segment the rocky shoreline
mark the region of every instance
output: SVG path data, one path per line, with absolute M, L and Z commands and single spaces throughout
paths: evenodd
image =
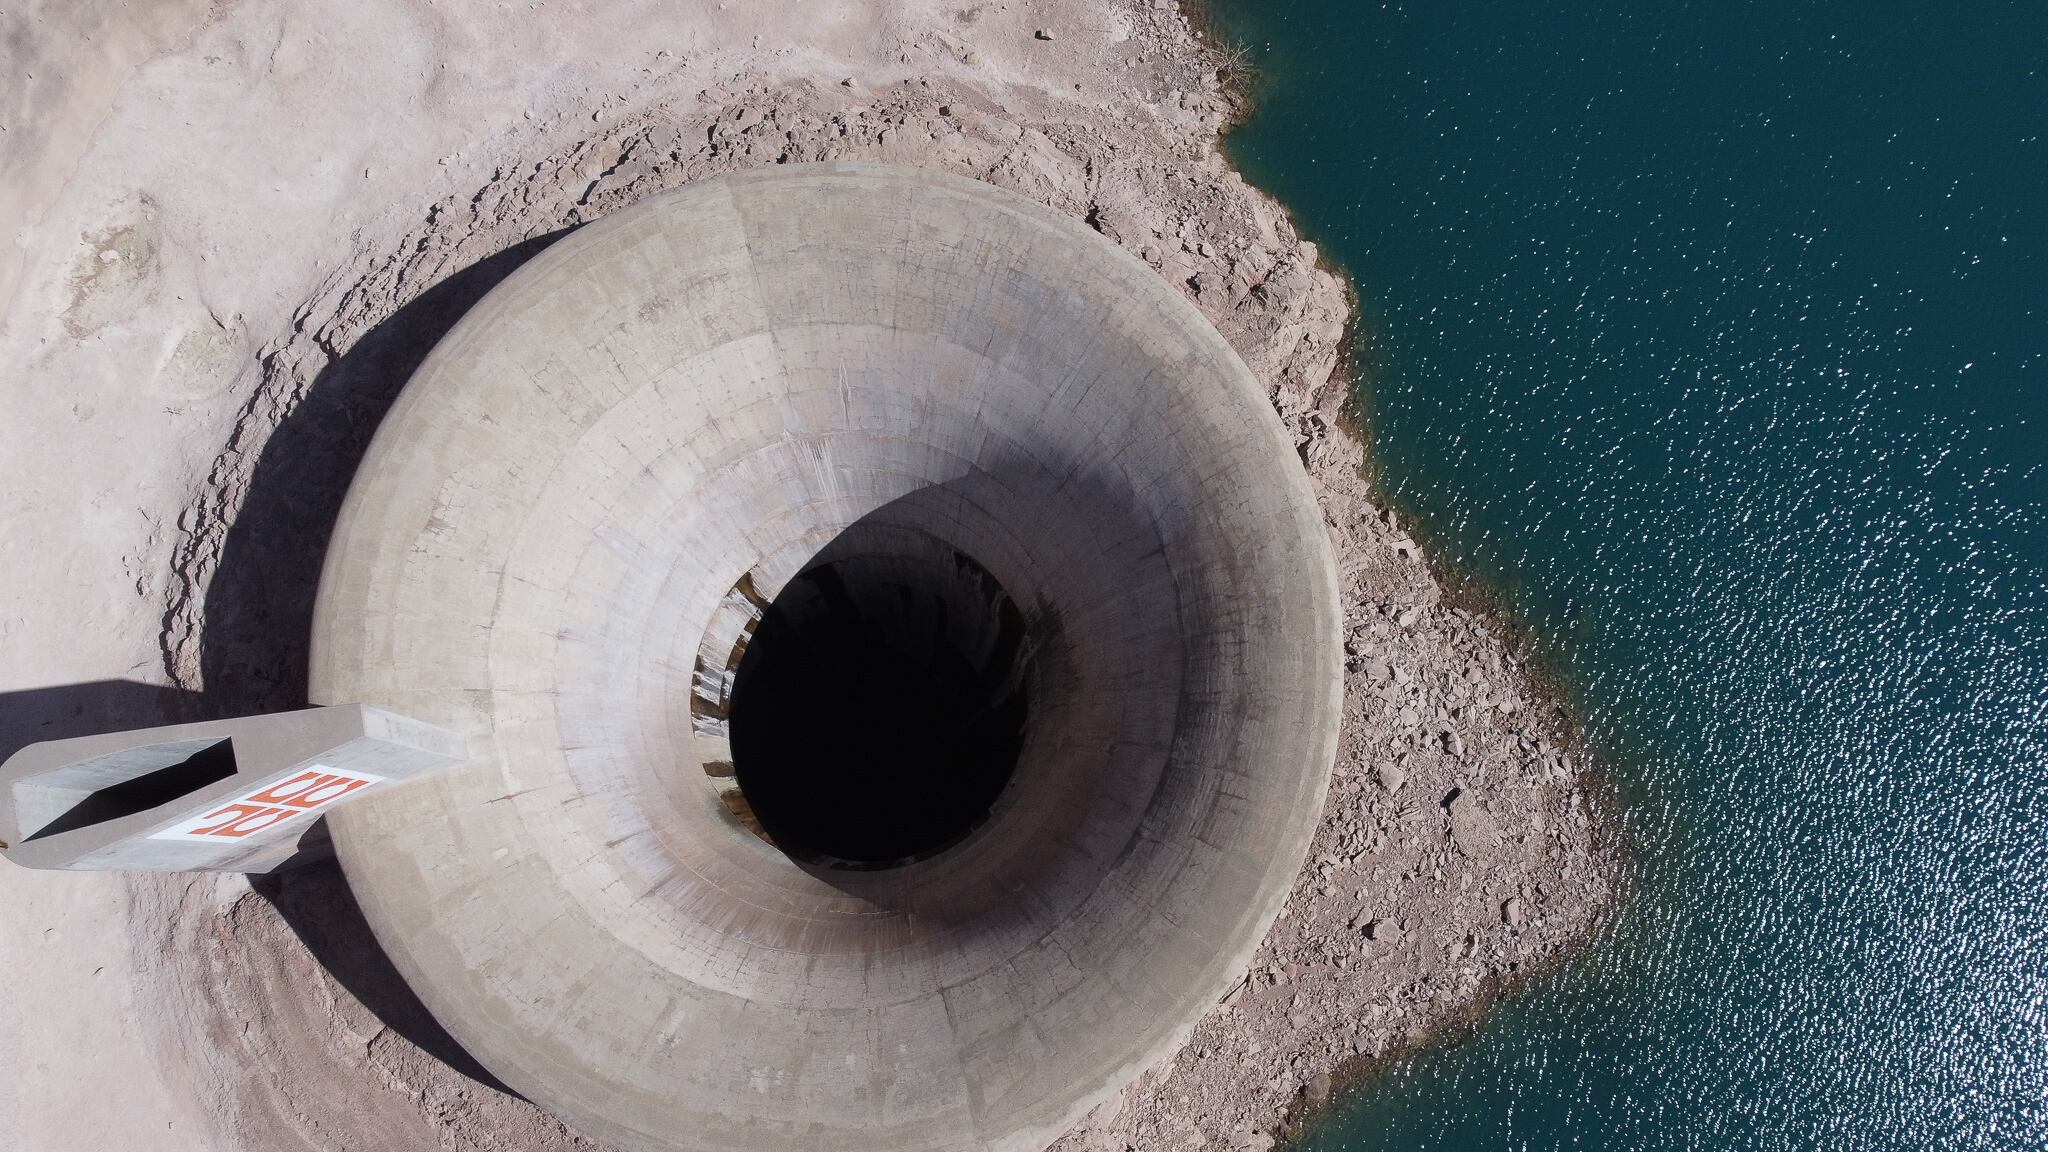
M 327 533 L 369 435 L 417 361 L 461 311 L 558 233 L 660 190 L 737 167 L 815 160 L 871 160 L 939 167 L 1013 189 L 1082 220 L 1183 288 L 1264 381 L 1313 481 L 1339 556 L 1349 653 L 1341 750 L 1322 825 L 1288 904 L 1241 982 L 1193 1031 L 1181 1053 L 1093 1112 L 1056 1149 L 1266 1148 L 1372 1065 L 1424 1043 L 1533 971 L 1557 963 L 1590 937 L 1615 899 L 1619 873 L 1565 708 L 1545 695 L 1497 624 L 1448 602 L 1420 547 L 1368 490 L 1362 447 L 1343 422 L 1348 389 L 1339 369 L 1350 312 L 1344 288 L 1276 205 L 1229 169 L 1218 136 L 1245 106 L 1218 73 L 1227 61 L 1173 0 L 934 7 L 814 1 L 803 6 L 824 32 L 778 48 L 774 22 L 734 15 L 671 52 L 650 32 L 647 65 L 629 84 L 548 91 L 507 127 L 431 162 L 441 194 L 331 223 L 308 220 L 298 287 L 283 306 L 213 307 L 221 349 L 158 363 L 156 373 L 231 376 L 190 419 L 187 452 L 209 459 L 173 506 L 144 511 L 131 616 L 153 620 L 164 675 L 205 713 L 278 709 L 302 704 L 310 604 Z M 154 1057 L 187 1086 L 203 1118 L 177 1147 L 292 1149 L 591 1147 L 525 1102 L 451 1066 L 430 1025 L 378 999 L 374 950 L 322 924 L 347 923 L 348 897 L 331 867 L 257 885 L 232 878 L 134 881 L 127 894 L 128 968 Z M 174 195 L 158 190 L 151 209 L 85 229 L 87 278 L 52 280 L 51 317 L 86 347 L 134 292 L 172 296 L 181 245 Z M 275 253 L 215 247 L 205 258 L 232 268 Z M 215 52 L 232 16 L 180 50 Z M 117 371 L 119 348 L 101 348 L 94 371 Z

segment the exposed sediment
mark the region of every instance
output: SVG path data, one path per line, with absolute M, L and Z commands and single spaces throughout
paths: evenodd
M 285 254 L 321 271 L 286 325 L 257 348 L 215 459 L 176 518 L 168 581 L 136 580 L 161 613 L 165 668 L 216 712 L 291 707 L 304 691 L 306 625 L 327 531 L 370 432 L 412 367 L 460 311 L 558 231 L 709 173 L 795 160 L 870 159 L 938 167 L 1008 187 L 1085 221 L 1181 286 L 1252 367 L 1295 436 L 1339 553 L 1349 654 L 1341 751 L 1325 816 L 1288 906 L 1238 988 L 1203 1021 L 1186 1047 L 1058 1142 L 1058 1149 L 1261 1147 L 1364 1063 L 1423 1041 L 1523 972 L 1555 961 L 1591 932 L 1615 890 L 1562 716 L 1488 621 L 1447 606 L 1419 548 L 1371 498 L 1359 471 L 1363 450 L 1340 423 L 1347 389 L 1336 373 L 1349 314 L 1342 286 L 1271 201 L 1244 183 L 1216 152 L 1217 133 L 1235 109 L 1209 51 L 1172 5 L 1116 5 L 1098 20 L 1091 4 L 892 13 L 878 42 L 786 60 L 736 42 L 635 91 L 565 94 L 527 129 L 497 133 L 461 162 L 478 180 L 416 207 L 397 205 L 336 250 Z M 131 904 L 137 978 L 164 1011 L 147 1026 L 163 1059 L 178 1064 L 214 1127 L 189 1147 L 539 1149 L 591 1146 L 535 1109 L 463 1072 L 413 1006 L 376 990 L 389 973 L 350 931 L 349 899 L 330 870 L 248 886 L 237 880 L 138 881 Z M 84 284 L 72 322 L 97 324 L 107 289 Z M 1123 35 L 1112 52 L 1082 52 L 1107 21 Z M 1010 65 L 1026 50 L 1047 54 L 1029 84 Z M 145 223 L 132 246 L 159 244 Z

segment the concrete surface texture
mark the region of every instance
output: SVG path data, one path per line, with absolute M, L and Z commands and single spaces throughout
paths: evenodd
M 0 764 L 0 850 L 10 861 L 26 867 L 81 870 L 266 872 L 294 858 L 317 817 L 383 788 L 467 759 L 465 742 L 454 733 L 378 709 L 344 705 L 40 742 L 21 749 Z
M 335 846 L 369 923 L 408 982 L 460 1043 L 509 1086 L 592 1135 L 624 1149 L 1038 1149 L 1177 1043 L 1241 973 L 1293 884 L 1325 795 L 1340 710 L 1342 632 L 1330 545 L 1299 460 L 1263 392 L 1227 344 L 1175 287 L 1077 222 L 999 189 L 929 170 L 820 163 L 724 175 L 643 201 L 559 240 L 483 300 L 437 345 L 379 430 L 342 512 L 315 610 L 312 698 L 384 706 L 464 734 L 475 759 L 334 814 Z M 760 612 L 856 523 L 867 570 L 910 584 L 934 555 L 967 559 L 1023 621 L 1019 657 L 1002 660 L 1030 701 L 1008 782 L 944 847 L 894 867 L 798 863 L 762 836 L 721 765 L 732 682 L 752 625 L 733 626 L 736 594 Z M 904 737 L 887 713 L 846 734 L 849 756 Z M 964 627 L 945 642 L 986 652 L 1005 629 Z M 934 609 L 976 602 L 958 589 L 935 592 Z

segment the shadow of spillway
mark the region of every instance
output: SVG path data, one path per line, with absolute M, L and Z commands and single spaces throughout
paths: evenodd
M 206 590 L 200 655 L 204 692 L 178 709 L 180 717 L 241 715 L 305 708 L 313 607 L 330 535 L 369 441 L 408 380 L 440 339 L 490 290 L 571 230 L 563 229 L 521 242 L 456 272 L 397 309 L 324 367 L 264 445 L 241 509 L 225 540 L 218 568 Z M 322 967 L 394 1032 L 465 1076 L 501 1091 L 507 1090 L 447 1034 L 405 982 L 370 932 L 340 866 L 326 855 L 324 823 L 308 833 L 312 864 L 251 880 L 255 891 L 267 900 Z
M 331 976 L 391 1031 L 463 1076 L 500 1092 L 516 1096 L 453 1039 L 419 999 L 378 944 L 338 862 L 331 858 L 270 874 L 249 877 L 253 891 L 269 903 Z
M 206 588 L 200 655 L 206 714 L 225 716 L 306 708 L 307 673 L 314 603 L 331 533 L 368 444 L 410 377 L 441 338 L 489 291 L 570 231 L 563 229 L 518 243 L 446 277 L 361 334 L 345 351 L 326 364 L 263 445 L 246 494 L 225 539 L 218 566 Z

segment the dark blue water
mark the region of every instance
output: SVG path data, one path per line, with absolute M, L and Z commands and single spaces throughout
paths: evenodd
M 1411 511 L 1437 550 L 1495 587 L 1571 687 L 1627 812 L 1634 889 L 1611 934 L 1570 969 L 1496 1008 L 1472 1040 L 1413 1060 L 1360 1089 L 1307 1138 L 1310 1149 L 2012 1148 L 2048 1146 L 2048 349 L 2048 5 L 1359 3 L 1352 0 L 1216 0 L 1222 30 L 1256 49 L 1258 114 L 1229 141 L 1233 155 L 1351 275 L 1362 299 L 1362 397 L 1384 492 Z

